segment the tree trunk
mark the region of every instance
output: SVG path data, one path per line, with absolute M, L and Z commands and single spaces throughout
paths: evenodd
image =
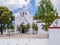
M 20 32 L 22 35 L 22 28 L 19 30 L 21 30 Z
M 1 27 L 1 35 L 3 35 L 3 29 Z
M 34 28 L 33 30 L 33 35 L 34 33 Z
M 37 35 L 37 30 L 36 33 Z
M 3 35 L 2 23 L 1 24 L 1 35 Z

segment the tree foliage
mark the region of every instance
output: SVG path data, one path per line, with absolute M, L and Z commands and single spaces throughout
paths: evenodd
M 29 22 L 27 25 L 25 25 L 22 23 L 21 22 L 20 26 L 17 27 L 20 32 L 21 32 L 24 27 L 24 31 L 27 32 L 29 30 L 30 26 Z
M 22 28 L 26 28 L 25 27 L 22 22 L 20 25 L 21 30 Z
M 0 6 L 0 26 L 1 24 L 0 29 L 2 35 L 3 33 L 3 28 L 7 23 L 8 26 L 7 27 L 9 28 L 9 25 L 13 23 L 12 22 L 14 19 L 13 13 L 6 7 L 2 6 Z
M 11 24 L 9 28 L 12 29 L 14 29 L 14 26 Z
M 25 28 L 25 29 L 27 32 L 30 28 L 30 24 L 28 23 Z
M 32 26 L 32 27 L 36 32 L 37 34 L 38 28 L 37 24 L 33 23 Z
M 51 1 L 49 0 L 41 0 L 39 4 L 40 4 L 38 7 L 38 12 L 35 16 L 35 18 L 40 20 L 44 22 L 46 24 L 44 25 L 43 26 L 42 28 L 47 31 L 48 29 L 48 28 L 58 16 L 58 14 L 56 10 L 55 10 L 53 5 Z

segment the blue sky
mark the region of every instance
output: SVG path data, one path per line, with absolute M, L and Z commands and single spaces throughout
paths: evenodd
M 35 15 L 36 11 L 37 13 L 38 8 L 37 8 L 39 4 L 40 0 L 0 0 L 0 6 L 7 6 L 12 12 L 13 10 L 14 15 L 15 14 L 24 8 L 24 5 L 25 7 L 31 15 Z M 51 0 L 51 1 L 53 4 L 55 9 L 57 9 L 57 11 L 59 14 L 60 16 L 60 0 Z
M 35 15 L 36 11 L 37 13 L 38 6 L 35 5 L 35 0 L 30 0 L 30 4 L 28 5 L 26 6 L 28 7 L 24 7 L 24 5 L 22 8 L 18 8 L 12 11 L 15 13 L 19 12 L 20 11 L 24 8 L 28 8 L 27 9 L 31 15 Z

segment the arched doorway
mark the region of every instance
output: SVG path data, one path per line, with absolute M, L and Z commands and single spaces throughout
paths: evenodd
M 22 28 L 22 33 L 25 33 L 25 27 Z

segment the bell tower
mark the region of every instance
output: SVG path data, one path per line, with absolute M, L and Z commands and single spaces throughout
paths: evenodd
M 20 13 L 21 16 L 27 15 L 27 10 L 25 5 L 24 4 L 22 11 Z

